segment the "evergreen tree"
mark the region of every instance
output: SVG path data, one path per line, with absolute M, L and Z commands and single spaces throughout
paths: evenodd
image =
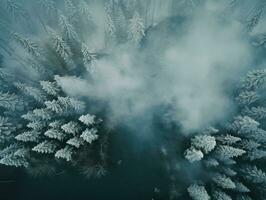
M 252 200 L 252 198 L 247 195 L 238 195 L 236 199 L 239 200 Z
M 257 142 L 252 140 L 249 140 L 245 139 L 247 140 L 242 140 L 240 144 L 240 147 L 243 149 L 247 150 L 251 150 L 256 149 L 262 145 L 258 143 Z
M 4 157 L 0 160 L 0 164 L 7 165 L 7 166 L 22 167 L 26 167 L 28 166 L 28 162 L 23 158 L 15 156 L 6 156 Z
M 245 153 L 247 152 L 241 149 L 232 147 L 232 146 L 225 145 L 221 145 L 219 146 L 215 149 L 215 151 L 216 157 L 220 159 L 221 160 L 226 160 L 231 158 L 238 157 L 244 154 Z
M 61 131 L 54 129 L 49 129 L 43 134 L 46 136 L 50 138 L 55 139 L 62 141 L 66 138 L 66 134 Z
M 28 131 L 24 132 L 20 134 L 18 134 L 15 138 L 16 140 L 24 142 L 38 142 L 40 135 L 41 135 L 40 132 L 34 131 Z
M 260 70 L 258 70 L 250 71 L 242 81 L 242 87 L 248 90 L 254 89 L 258 89 L 259 87 L 264 86 L 266 79 L 266 70 L 264 69 Z
M 249 134 L 254 132 L 257 131 L 259 124 L 260 126 L 259 122 L 258 122 L 251 118 L 247 116 L 237 116 L 232 124 L 231 123 L 230 129 L 231 129 L 237 133 L 240 134 Z
M 99 136 L 95 133 L 99 132 L 95 129 L 93 128 L 91 129 L 87 129 L 83 131 L 80 137 L 82 138 L 87 142 L 91 144 L 94 140 L 97 140 Z
M 0 115 L 0 143 L 5 143 L 10 140 L 11 140 L 13 136 L 12 133 L 14 130 L 15 132 L 15 127 L 10 123 L 8 118 L 2 117 Z
M 209 200 L 210 198 L 210 197 L 207 192 L 205 188 L 203 187 L 205 186 L 201 186 L 194 184 L 188 187 L 190 188 L 187 189 L 190 196 L 193 200 Z
M 202 152 L 208 153 L 214 149 L 216 145 L 216 142 L 215 137 L 206 135 L 200 135 L 196 136 L 191 140 L 192 144 L 192 146 L 197 147 L 195 148 L 201 149 L 204 151 Z
M 71 1 L 73 0 L 64 0 L 64 5 L 67 15 L 69 19 L 73 20 L 75 19 L 76 11 L 77 13 L 76 8 L 73 2 Z
M 30 39 L 26 38 L 25 38 L 17 33 L 13 33 L 13 37 L 18 44 L 27 51 L 30 55 L 35 56 L 37 57 L 41 55 L 40 50 L 40 48 L 39 48 L 37 43 L 30 41 Z
M 116 28 L 112 18 L 110 14 L 107 14 L 106 24 L 105 31 L 105 43 L 110 44 L 108 43 L 112 43 L 115 40 L 116 36 Z
M 232 199 L 229 195 L 224 192 L 220 190 L 217 190 L 213 192 L 212 196 L 214 200 L 232 200 Z
M 219 166 L 219 162 L 215 159 L 214 158 L 211 158 L 204 160 L 204 163 L 207 168 L 214 167 L 215 167 Z
M 247 22 L 247 29 L 248 31 L 252 31 L 254 28 L 255 27 L 257 26 L 263 13 L 263 9 L 259 8 L 261 9 L 259 9 L 252 15 L 248 17 Z
M 67 133 L 73 134 L 73 135 L 77 134 L 80 130 L 81 127 L 80 126 L 77 122 L 70 121 L 72 122 L 69 122 L 61 126 L 61 129 Z
M 55 96 L 57 96 L 60 90 L 57 85 L 56 82 L 44 81 L 40 81 L 40 85 L 41 85 L 43 90 L 49 94 Z
M 66 39 L 67 38 L 69 40 L 74 40 L 78 39 L 78 36 L 74 28 L 68 21 L 66 17 L 61 13 L 59 15 L 59 25 L 62 32 L 64 33 Z
M 27 127 L 32 129 L 36 131 L 40 131 L 41 130 L 45 127 L 45 123 L 41 121 L 34 121 L 29 123 L 28 122 Z
M 254 183 L 265 183 L 266 179 L 266 175 L 265 172 L 264 172 L 260 169 L 259 169 L 255 166 L 248 166 L 244 168 L 240 171 L 243 173 L 245 180 L 246 178 L 249 182 Z
M 3 108 L 14 110 L 18 102 L 17 96 L 15 94 L 11 94 L 7 92 L 8 93 L 4 93 L 0 91 L 0 107 L 5 107 Z
M 196 149 L 192 147 L 190 147 L 190 148 L 186 150 L 184 154 L 185 154 L 185 158 L 190 162 L 192 163 L 193 162 L 198 161 L 202 159 L 204 155 L 203 154 L 201 151 Z
M 46 97 L 44 93 L 39 89 L 38 88 L 29 86 L 23 83 L 15 83 L 15 86 L 23 92 L 23 93 L 32 97 L 37 101 L 41 103 L 45 101 L 46 99 Z
M 266 108 L 258 106 L 259 107 L 253 107 L 249 108 L 247 107 L 242 111 L 243 115 L 245 115 L 249 116 L 254 119 L 257 120 L 263 119 L 266 118 Z
M 63 39 L 60 35 L 50 28 L 49 27 L 49 32 L 51 43 L 52 46 L 58 55 L 61 56 L 64 61 L 68 64 L 72 64 L 73 60 L 72 62 L 71 56 L 72 58 L 72 53 L 70 48 Z
M 60 120 L 57 120 L 50 122 L 49 127 L 54 128 L 60 128 L 64 123 L 64 121 Z
M 82 145 L 84 144 L 84 140 L 82 138 L 78 137 L 74 137 L 70 139 L 66 142 L 66 143 L 77 148 L 78 148 Z
M 214 175 L 212 179 L 218 186 L 224 189 L 232 189 L 236 188 L 236 186 L 234 182 L 228 177 L 224 176 L 226 175 L 218 174 L 218 173 Z
M 88 21 L 90 23 L 94 22 L 93 21 L 90 11 L 90 7 L 89 6 L 84 0 L 82 0 L 79 2 L 78 9 L 78 13 L 79 13 L 83 16 L 85 17 L 86 21 Z
M 94 125 L 96 122 L 96 117 L 93 115 L 88 114 L 86 115 L 81 115 L 79 119 L 79 121 L 80 121 L 86 125 L 89 126 Z
M 58 158 L 62 158 L 66 160 L 67 161 L 71 161 L 73 152 L 72 148 L 69 146 L 68 146 L 64 147 L 65 148 L 59 150 L 55 153 L 55 157 Z
M 84 65 L 86 65 L 88 71 L 92 73 L 96 72 L 95 71 L 94 67 L 94 63 L 96 59 L 96 55 L 90 52 L 89 48 L 84 44 L 82 44 L 82 48 L 81 51 L 82 49 L 83 59 Z
M 53 114 L 47 109 L 42 108 L 40 109 L 34 109 L 33 111 L 34 117 L 39 118 L 43 120 L 49 120 L 53 117 L 51 115 Z
M 258 149 L 254 149 L 247 154 L 249 155 L 247 155 L 250 160 L 253 161 L 257 159 L 261 159 L 266 157 L 266 151 L 264 150 Z
M 37 152 L 40 153 L 54 153 L 58 146 L 58 144 L 54 142 L 50 141 L 45 141 L 43 142 L 42 142 L 32 148 L 32 150 Z
M 217 140 L 223 144 L 227 145 L 231 145 L 236 143 L 242 140 L 240 139 L 242 138 L 237 137 L 227 134 L 225 135 L 223 135 L 219 136 L 221 135 L 216 136 L 216 140 Z
M 135 13 L 131 20 L 130 18 L 129 29 L 129 39 L 133 41 L 133 42 L 138 44 L 145 35 L 145 26 L 143 21 L 141 17 L 140 17 L 138 12 L 135 12 Z
M 235 190 L 242 193 L 249 193 L 250 191 L 243 183 L 239 182 L 235 182 L 236 187 Z
M 258 94 L 254 91 L 243 91 L 243 93 L 242 91 L 236 99 L 240 104 L 245 105 L 249 105 L 257 101 L 259 98 Z

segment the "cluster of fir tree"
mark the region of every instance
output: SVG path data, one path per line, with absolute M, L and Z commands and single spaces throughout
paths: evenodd
M 46 0 L 40 0 L 32 2 L 25 1 L 23 5 L 20 1 L 0 0 L 0 6 L 0 25 L 2 32 L 0 36 L 0 51 L 4 61 L 1 67 L 1 74 L 0 103 L 2 112 L 1 121 L 1 164 L 18 167 L 22 166 L 27 168 L 31 172 L 37 174 L 56 170 L 56 166 L 60 166 L 63 159 L 69 164 L 82 168 L 86 175 L 95 175 L 100 176 L 105 173 L 108 134 L 102 130 L 104 122 L 92 115 L 86 113 L 88 105 L 84 102 L 66 96 L 54 79 L 55 75 L 73 75 L 93 81 L 96 61 L 108 53 L 108 48 L 119 43 L 130 42 L 138 44 L 144 35 L 145 25 L 139 13 L 137 5 L 132 7 L 121 1 L 103 1 L 106 20 L 104 22 L 104 36 L 97 49 L 91 43 L 100 27 L 92 17 L 93 8 L 91 8 L 93 1 L 80 1 L 64 0 L 60 1 Z M 15 68 L 9 65 L 10 59 Z
M 169 172 L 171 180 L 170 199 L 187 198 L 196 200 L 215 199 L 219 200 L 224 199 L 228 200 L 235 199 L 240 200 L 263 199 L 265 195 L 266 171 L 265 165 L 266 151 L 266 134 L 264 121 L 266 117 L 265 113 L 266 109 L 265 104 L 266 69 L 251 70 L 241 82 L 240 86 L 237 90 L 236 102 L 238 106 L 237 116 L 234 117 L 231 122 L 225 124 L 219 125 L 219 130 L 215 128 L 210 127 L 200 132 L 188 135 L 176 137 L 174 140 L 175 144 L 171 144 L 171 149 L 165 145 L 161 148 L 161 152 L 166 161 L 166 168 Z M 187 176 L 183 177 L 185 173 Z
M 166 162 L 166 168 L 169 173 L 171 183 L 170 188 L 170 199 L 188 198 L 198 200 L 206 199 L 229 200 L 234 199 L 241 200 L 264 199 L 265 193 L 266 171 L 265 167 L 266 149 L 266 136 L 265 125 L 266 109 L 264 100 L 265 96 L 266 73 L 265 69 L 257 69 L 249 72 L 243 80 L 237 89 L 235 101 L 237 105 L 237 115 L 231 121 L 226 124 L 219 124 L 219 130 L 215 128 L 211 127 L 191 135 L 179 136 L 171 137 L 176 143 L 166 142 L 161 148 L 161 153 Z M 261 22 L 265 15 L 265 2 L 259 0 L 251 6 L 251 10 L 240 21 L 245 27 L 244 31 L 251 39 L 251 44 L 259 48 L 258 50 L 264 52 L 266 37 L 264 33 L 254 34 L 253 31 Z M 229 6 L 235 10 L 241 1 L 233 0 Z

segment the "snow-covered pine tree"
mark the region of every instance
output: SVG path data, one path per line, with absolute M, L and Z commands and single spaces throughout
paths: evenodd
M 135 12 L 133 16 L 130 20 L 128 34 L 128 38 L 133 42 L 137 44 L 138 44 L 145 35 L 145 26 L 143 21 L 138 12 Z
M 86 125 L 89 126 L 95 125 L 93 124 L 97 123 L 96 120 L 96 116 L 88 114 L 86 115 L 84 115 L 80 116 L 79 121 L 80 121 Z
M 243 93 L 242 91 L 236 99 L 240 104 L 245 105 L 249 105 L 257 101 L 259 98 L 258 94 L 254 91 L 243 91 Z
M 90 129 L 85 129 L 82 133 L 80 137 L 82 138 L 87 142 L 91 144 L 93 141 L 98 139 L 98 135 L 96 133 L 98 132 L 97 129 L 92 128 Z
M 201 151 L 194 148 L 195 147 L 191 147 L 187 149 L 184 154 L 186 159 L 190 161 L 191 162 L 200 161 L 203 157 L 204 156 L 202 152 Z
M 236 199 L 237 200 L 252 200 L 252 198 L 247 195 L 238 195 Z
M 28 167 L 28 163 L 24 158 L 18 157 L 14 155 L 9 155 L 4 157 L 0 160 L 0 164 L 2 164 L 8 166 L 23 167 Z
M 223 144 L 227 145 L 231 145 L 236 143 L 242 140 L 240 139 L 242 138 L 236 137 L 228 134 L 226 135 L 220 135 L 216 136 L 216 140 L 217 140 Z
M 39 118 L 42 120 L 47 120 L 51 119 L 52 112 L 50 110 L 41 108 L 39 109 L 37 108 L 33 110 L 33 113 L 34 117 Z
M 82 0 L 79 2 L 78 9 L 78 13 L 84 17 L 85 17 L 85 20 L 90 23 L 93 23 L 93 21 L 90 8 L 88 4 L 83 0 Z
M 226 145 L 219 145 L 215 150 L 216 158 L 218 158 L 218 159 L 223 161 L 224 160 L 230 159 L 236 157 L 238 157 L 244 154 L 245 152 L 246 154 L 246 151 L 241 149 Z
M 53 129 L 49 129 L 43 134 L 46 136 L 53 139 L 58 139 L 56 140 L 62 141 L 66 138 L 66 134 L 62 133 L 64 132 L 59 130 Z
M 26 167 L 27 169 L 36 171 L 36 165 L 41 168 L 42 160 L 48 160 L 48 154 L 54 154 L 54 158 L 63 159 L 69 162 L 74 162 L 76 167 L 94 167 L 93 165 L 83 166 L 82 163 L 86 163 L 84 159 L 97 160 L 92 162 L 97 164 L 97 166 L 106 164 L 106 161 L 101 158 L 100 154 L 105 154 L 107 149 L 102 149 L 102 137 L 106 137 L 103 133 L 97 134 L 99 128 L 102 120 L 98 119 L 95 115 L 84 113 L 86 105 L 85 102 L 80 101 L 73 98 L 67 97 L 54 80 L 48 81 L 39 81 L 39 87 L 29 87 L 25 84 L 14 84 L 26 95 L 28 95 L 32 102 L 31 110 L 21 116 L 21 127 L 16 130 L 17 135 L 10 134 L 10 142 L 18 143 L 18 146 L 11 147 L 7 147 L 2 150 L 3 154 L 1 158 L 0 163 L 5 165 L 19 167 Z M 9 134 L 14 130 L 4 117 L 2 121 L 1 132 Z M 90 154 L 99 154 L 98 158 Z M 5 136 L 4 140 L 7 140 L 7 136 Z M 100 172 L 96 169 L 95 173 Z M 100 141 L 94 144 L 96 140 Z M 36 157 L 36 154 L 42 155 Z M 43 98 L 38 98 L 40 96 Z
M 235 181 L 236 188 L 234 189 L 237 191 L 241 193 L 249 193 L 250 191 L 251 190 L 247 188 L 243 183 L 239 182 L 237 182 Z
M 266 75 L 266 70 L 264 69 L 260 69 L 262 70 L 254 70 L 247 73 L 246 77 L 242 79 L 241 87 L 247 90 L 253 90 L 253 91 L 259 88 L 260 87 L 265 87 Z
M 0 144 L 4 144 L 10 140 L 12 140 L 13 134 L 12 136 L 12 132 L 16 129 L 12 123 L 10 123 L 9 119 L 5 117 L 1 117 L 0 115 Z
M 84 140 L 80 137 L 75 136 L 75 137 L 72 138 L 67 141 L 66 143 L 77 148 L 78 148 L 82 145 L 84 144 Z
M 206 132 L 205 135 L 198 135 L 191 137 L 190 141 L 191 147 L 185 151 L 185 158 L 190 161 L 195 157 L 187 155 L 194 155 L 198 151 L 208 147 L 208 145 L 203 145 L 204 139 L 208 134 L 215 138 L 216 144 L 212 151 L 204 151 L 204 156 L 198 159 L 198 163 L 203 162 L 207 173 L 210 179 L 203 178 L 201 183 L 205 185 L 205 188 L 213 190 L 211 194 L 213 199 L 232 199 L 236 194 L 236 199 L 251 199 L 249 195 L 241 195 L 238 193 L 243 193 L 254 194 L 254 192 L 263 192 L 262 186 L 265 182 L 265 168 L 260 164 L 259 160 L 263 160 L 265 157 L 265 130 L 261 129 L 264 125 L 262 120 L 264 117 L 264 101 L 259 100 L 263 97 L 258 95 L 256 101 L 256 106 L 253 105 L 253 100 L 238 100 L 241 95 L 236 99 L 239 106 L 240 113 L 244 114 L 235 117 L 230 125 L 225 125 L 221 130 L 210 133 Z M 256 94 L 260 94 L 265 87 L 264 73 L 261 69 L 260 71 L 249 72 L 247 76 L 242 81 L 239 93 L 243 94 L 247 92 Z M 230 189 L 230 196 L 219 189 L 216 189 L 219 187 L 227 190 Z M 255 199 L 260 199 L 259 197 L 255 197 Z M 261 168 L 257 167 L 257 163 Z
M 80 126 L 77 122 L 71 121 L 61 126 L 61 129 L 66 132 L 66 133 L 75 135 L 76 134 L 80 131 L 81 127 Z
M 85 44 L 83 42 L 82 46 L 82 49 L 81 49 L 83 56 L 83 60 L 84 64 L 86 67 L 87 71 L 91 72 L 89 73 L 94 73 L 96 69 L 94 68 L 95 66 L 94 61 L 95 63 L 96 58 L 96 54 L 90 52 L 89 47 Z
M 33 130 L 32 131 L 28 131 L 18 134 L 15 138 L 16 140 L 24 142 L 38 142 L 39 138 L 41 134 L 42 133 Z
M 255 27 L 261 22 L 261 18 L 262 20 L 265 13 L 265 5 L 266 7 L 265 1 L 261 0 L 259 0 L 250 7 L 252 8 L 251 10 L 248 14 L 246 21 L 246 27 L 247 31 L 252 32 Z
M 203 150 L 203 152 L 208 153 L 214 149 L 216 145 L 216 142 L 215 137 L 206 135 L 199 135 L 192 138 L 191 143 L 193 144 L 191 145 L 199 149 Z
M 247 106 L 244 110 L 243 108 L 242 114 L 245 115 L 246 115 L 256 120 L 260 120 L 266 118 L 266 108 L 259 106 L 258 107 L 254 107 L 248 108 Z
M 14 94 L 7 92 L 8 93 L 4 93 L 0 91 L 0 107 L 3 107 L 7 109 L 14 110 L 16 106 L 18 103 L 18 97 Z
M 69 19 L 73 21 L 75 21 L 75 16 L 77 12 L 76 6 L 75 6 L 74 2 L 71 1 L 73 0 L 64 0 L 64 4 L 65 10 Z
M 67 161 L 71 161 L 73 152 L 72 148 L 69 146 L 68 146 L 64 147 L 65 148 L 59 150 L 55 153 L 55 157 L 58 158 L 65 159 Z
M 266 179 L 266 173 L 262 171 L 263 170 L 257 168 L 256 166 L 251 166 L 249 165 L 247 166 L 242 169 L 241 170 L 242 176 L 248 181 L 252 183 L 264 183 L 265 185 Z
M 217 173 L 218 174 L 214 174 L 212 179 L 214 183 L 215 183 L 220 187 L 224 189 L 234 189 L 236 186 L 234 182 L 228 177 L 224 175 Z
M 43 90 L 50 95 L 57 96 L 60 90 L 57 85 L 56 82 L 44 81 L 40 81 L 40 85 L 41 85 Z
M 77 40 L 79 38 L 78 35 L 75 30 L 73 26 L 72 25 L 62 13 L 59 13 L 59 17 L 58 22 L 59 20 L 59 26 L 64 35 L 67 40 Z
M 40 103 L 45 101 L 46 99 L 44 92 L 43 92 L 39 89 L 35 87 L 29 86 L 27 84 L 18 82 L 14 84 L 16 85 L 15 86 L 20 90 L 26 95 L 32 96 L 36 101 L 40 102 Z
M 108 46 L 114 42 L 116 37 L 116 28 L 112 18 L 110 14 L 107 13 L 106 20 L 105 35 L 105 45 Z
M 33 147 L 32 150 L 37 152 L 40 153 L 54 153 L 57 148 L 59 144 L 53 141 L 46 141 L 42 142 Z
M 30 54 L 30 55 L 35 56 L 37 57 L 41 55 L 40 51 L 41 51 L 39 47 L 38 48 L 38 44 L 32 41 L 28 38 L 26 38 L 17 33 L 13 33 L 13 37 L 16 42 Z
M 59 34 L 53 30 L 54 29 L 49 28 L 49 33 L 52 47 L 53 47 L 56 52 L 65 62 L 65 63 L 69 64 L 73 64 L 73 62 L 71 58 L 72 57 L 72 53 L 70 48 L 63 39 L 60 34 Z
M 217 190 L 212 193 L 212 198 L 215 200 L 232 200 L 232 199 L 229 195 L 224 192 L 220 190 Z
M 205 186 L 201 186 L 194 184 L 188 187 L 188 192 L 190 196 L 193 200 L 209 200 L 210 198 L 210 197 L 207 192 L 205 188 L 203 187 Z

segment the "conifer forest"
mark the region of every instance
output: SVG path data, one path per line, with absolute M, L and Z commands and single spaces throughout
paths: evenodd
M 0 0 L 0 200 L 266 200 L 266 0 Z

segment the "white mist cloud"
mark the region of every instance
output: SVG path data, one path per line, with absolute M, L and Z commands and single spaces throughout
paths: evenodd
M 173 116 L 175 120 L 181 124 L 184 130 L 189 131 L 194 131 L 205 127 L 220 120 L 224 120 L 232 110 L 231 97 L 227 87 L 239 80 L 240 75 L 246 70 L 251 60 L 251 55 L 248 44 L 242 38 L 242 28 L 240 24 L 233 20 L 228 21 L 219 18 L 214 6 L 207 5 L 207 8 L 201 8 L 182 28 L 182 34 L 178 34 L 174 32 L 169 32 L 170 43 L 168 44 L 161 42 L 160 34 L 151 35 L 147 45 L 140 50 L 131 48 L 128 46 L 119 47 L 113 50 L 112 54 L 102 59 L 97 62 L 97 71 L 93 81 L 83 80 L 73 77 L 57 77 L 57 80 L 67 93 L 74 96 L 83 96 L 92 98 L 96 100 L 107 102 L 110 108 L 108 116 L 113 122 L 120 123 L 127 123 L 131 119 L 137 119 L 145 121 L 152 118 L 156 108 L 170 103 L 176 112 Z M 156 48 L 148 43 L 155 43 Z

